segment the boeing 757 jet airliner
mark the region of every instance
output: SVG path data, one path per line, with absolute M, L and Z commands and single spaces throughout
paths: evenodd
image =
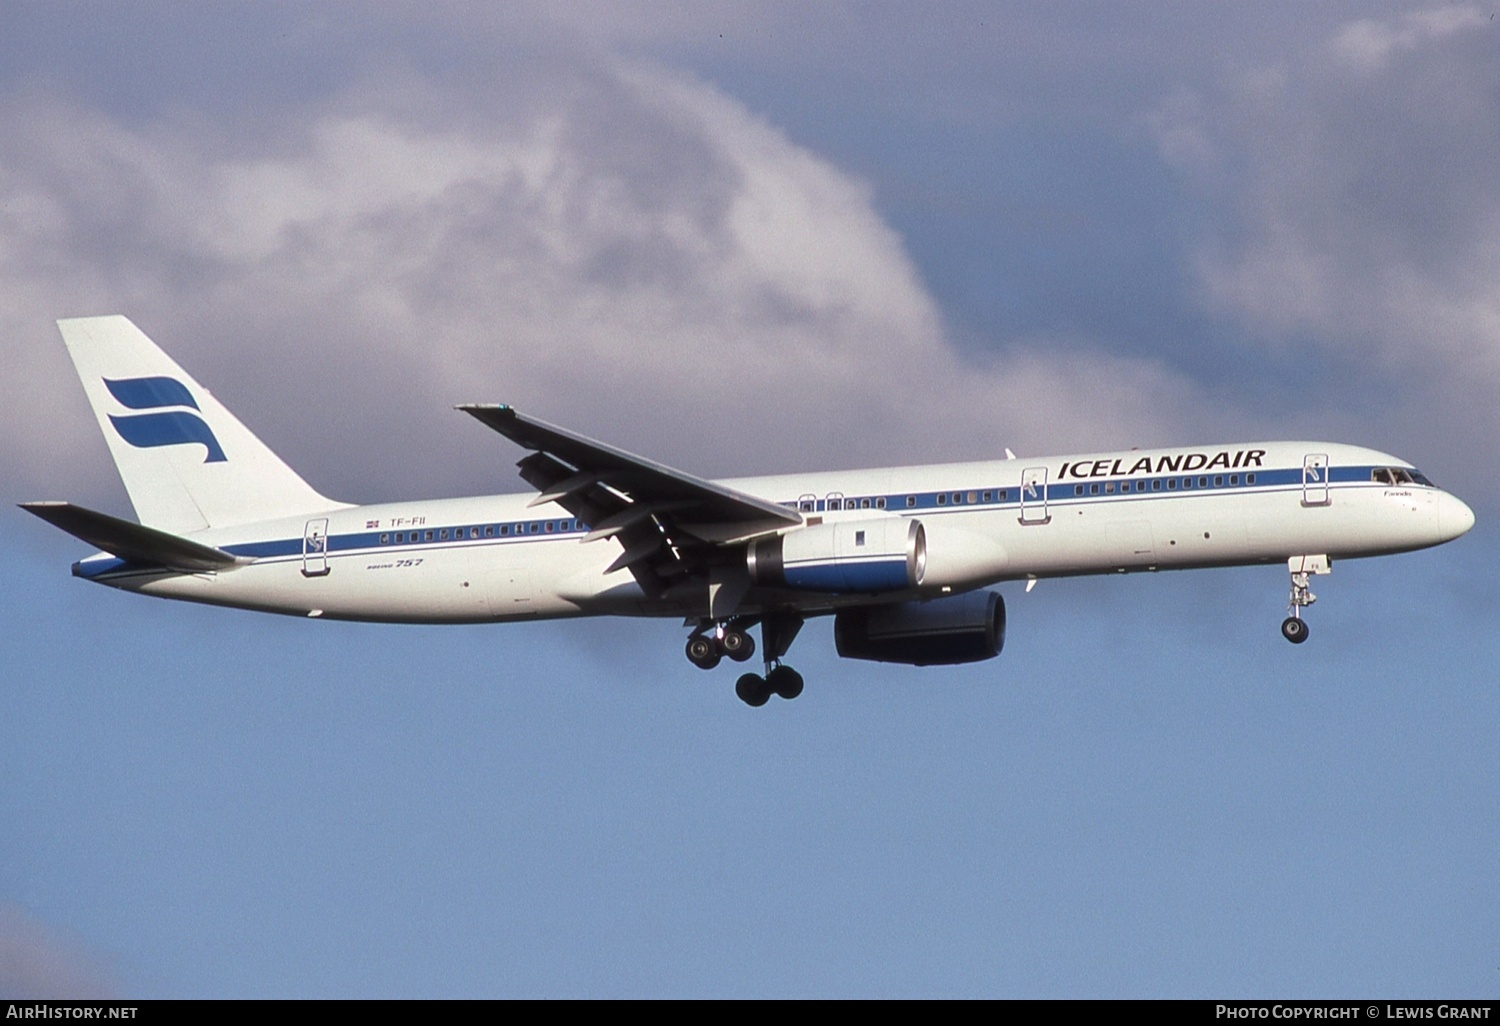
M 751 706 L 802 693 L 802 676 L 781 661 L 807 617 L 832 615 L 837 652 L 844 657 L 919 665 L 954 664 L 998 656 L 1004 642 L 1005 612 L 997 582 L 1074 575 L 1284 563 L 1290 575 L 1289 615 L 1280 626 L 1289 642 L 1305 641 L 1310 576 L 1327 573 L 1335 560 L 1416 550 L 1458 538 L 1475 523 L 1471 509 L 1400 459 L 1365 448 L 1321 442 L 1261 442 L 707 481 L 494 404 L 457 407 L 528 451 L 517 467 L 535 493 L 355 506 L 319 495 L 125 316 L 64 319 L 58 324 L 138 516 L 139 524 L 65 502 L 26 502 L 23 508 L 103 551 L 74 563 L 76 577 L 156 596 L 319 618 L 415 623 L 472 623 L 592 615 L 684 617 L 687 658 L 702 669 L 753 657 L 758 623 L 764 672 L 740 675 L 735 692 Z

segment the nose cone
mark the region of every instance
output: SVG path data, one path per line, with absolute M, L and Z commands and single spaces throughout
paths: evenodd
M 1469 506 L 1461 500 L 1448 493 L 1442 493 L 1439 498 L 1437 523 L 1440 540 L 1444 542 L 1452 540 L 1466 533 L 1474 526 L 1475 517 Z

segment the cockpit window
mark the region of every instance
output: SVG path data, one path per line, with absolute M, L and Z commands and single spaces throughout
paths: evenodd
M 1398 467 L 1382 467 L 1372 469 L 1372 480 L 1378 483 L 1390 486 L 1409 486 L 1414 484 L 1429 487 L 1433 487 L 1432 483 L 1417 470 Z

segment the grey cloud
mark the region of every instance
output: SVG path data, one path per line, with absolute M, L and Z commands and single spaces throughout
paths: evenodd
M 1500 68 L 1493 5 L 1463 4 L 1418 9 L 1349 21 L 1277 63 L 1244 72 L 1219 91 L 1178 97 L 1157 118 L 1163 153 L 1232 216 L 1222 233 L 1203 248 L 1198 264 L 1205 300 L 1237 318 L 1296 374 L 1298 352 L 1311 344 L 1339 370 L 1336 378 L 1359 392 L 1328 399 L 1355 408 L 1429 450 L 1453 450 L 1454 466 L 1479 459 L 1491 481 L 1498 466 L 1488 443 L 1500 424 L 1500 180 L 1493 171 L 1500 163 Z
M 10 383 L 3 413 L 19 481 L 50 482 L 45 491 L 97 488 L 102 452 L 89 424 L 52 401 L 59 390 L 75 390 L 49 323 L 56 315 L 127 312 L 323 490 L 353 499 L 512 487 L 514 450 L 448 409 L 452 401 L 501 400 L 705 473 L 991 456 L 1007 443 L 1021 450 L 1159 442 L 1225 418 L 1189 400 L 1179 376 L 1149 361 L 1061 354 L 1045 338 L 1022 340 L 983 367 L 962 361 L 949 344 L 942 317 L 864 183 L 802 148 L 709 85 L 644 63 L 619 60 L 598 71 L 564 60 L 528 73 L 501 116 L 474 118 L 467 92 L 415 78 L 288 110 L 273 137 L 171 117 L 142 127 L 41 96 L 12 97 L 0 119 L 14 142 L 0 166 L 0 323 L 24 373 Z M 97 456 L 85 469 L 66 469 L 86 447 Z

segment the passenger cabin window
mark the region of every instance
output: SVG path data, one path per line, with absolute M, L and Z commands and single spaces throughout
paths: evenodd
M 916 506 L 917 502 L 916 496 L 912 495 L 908 495 L 906 498 L 906 504 L 907 508 L 913 508 Z

